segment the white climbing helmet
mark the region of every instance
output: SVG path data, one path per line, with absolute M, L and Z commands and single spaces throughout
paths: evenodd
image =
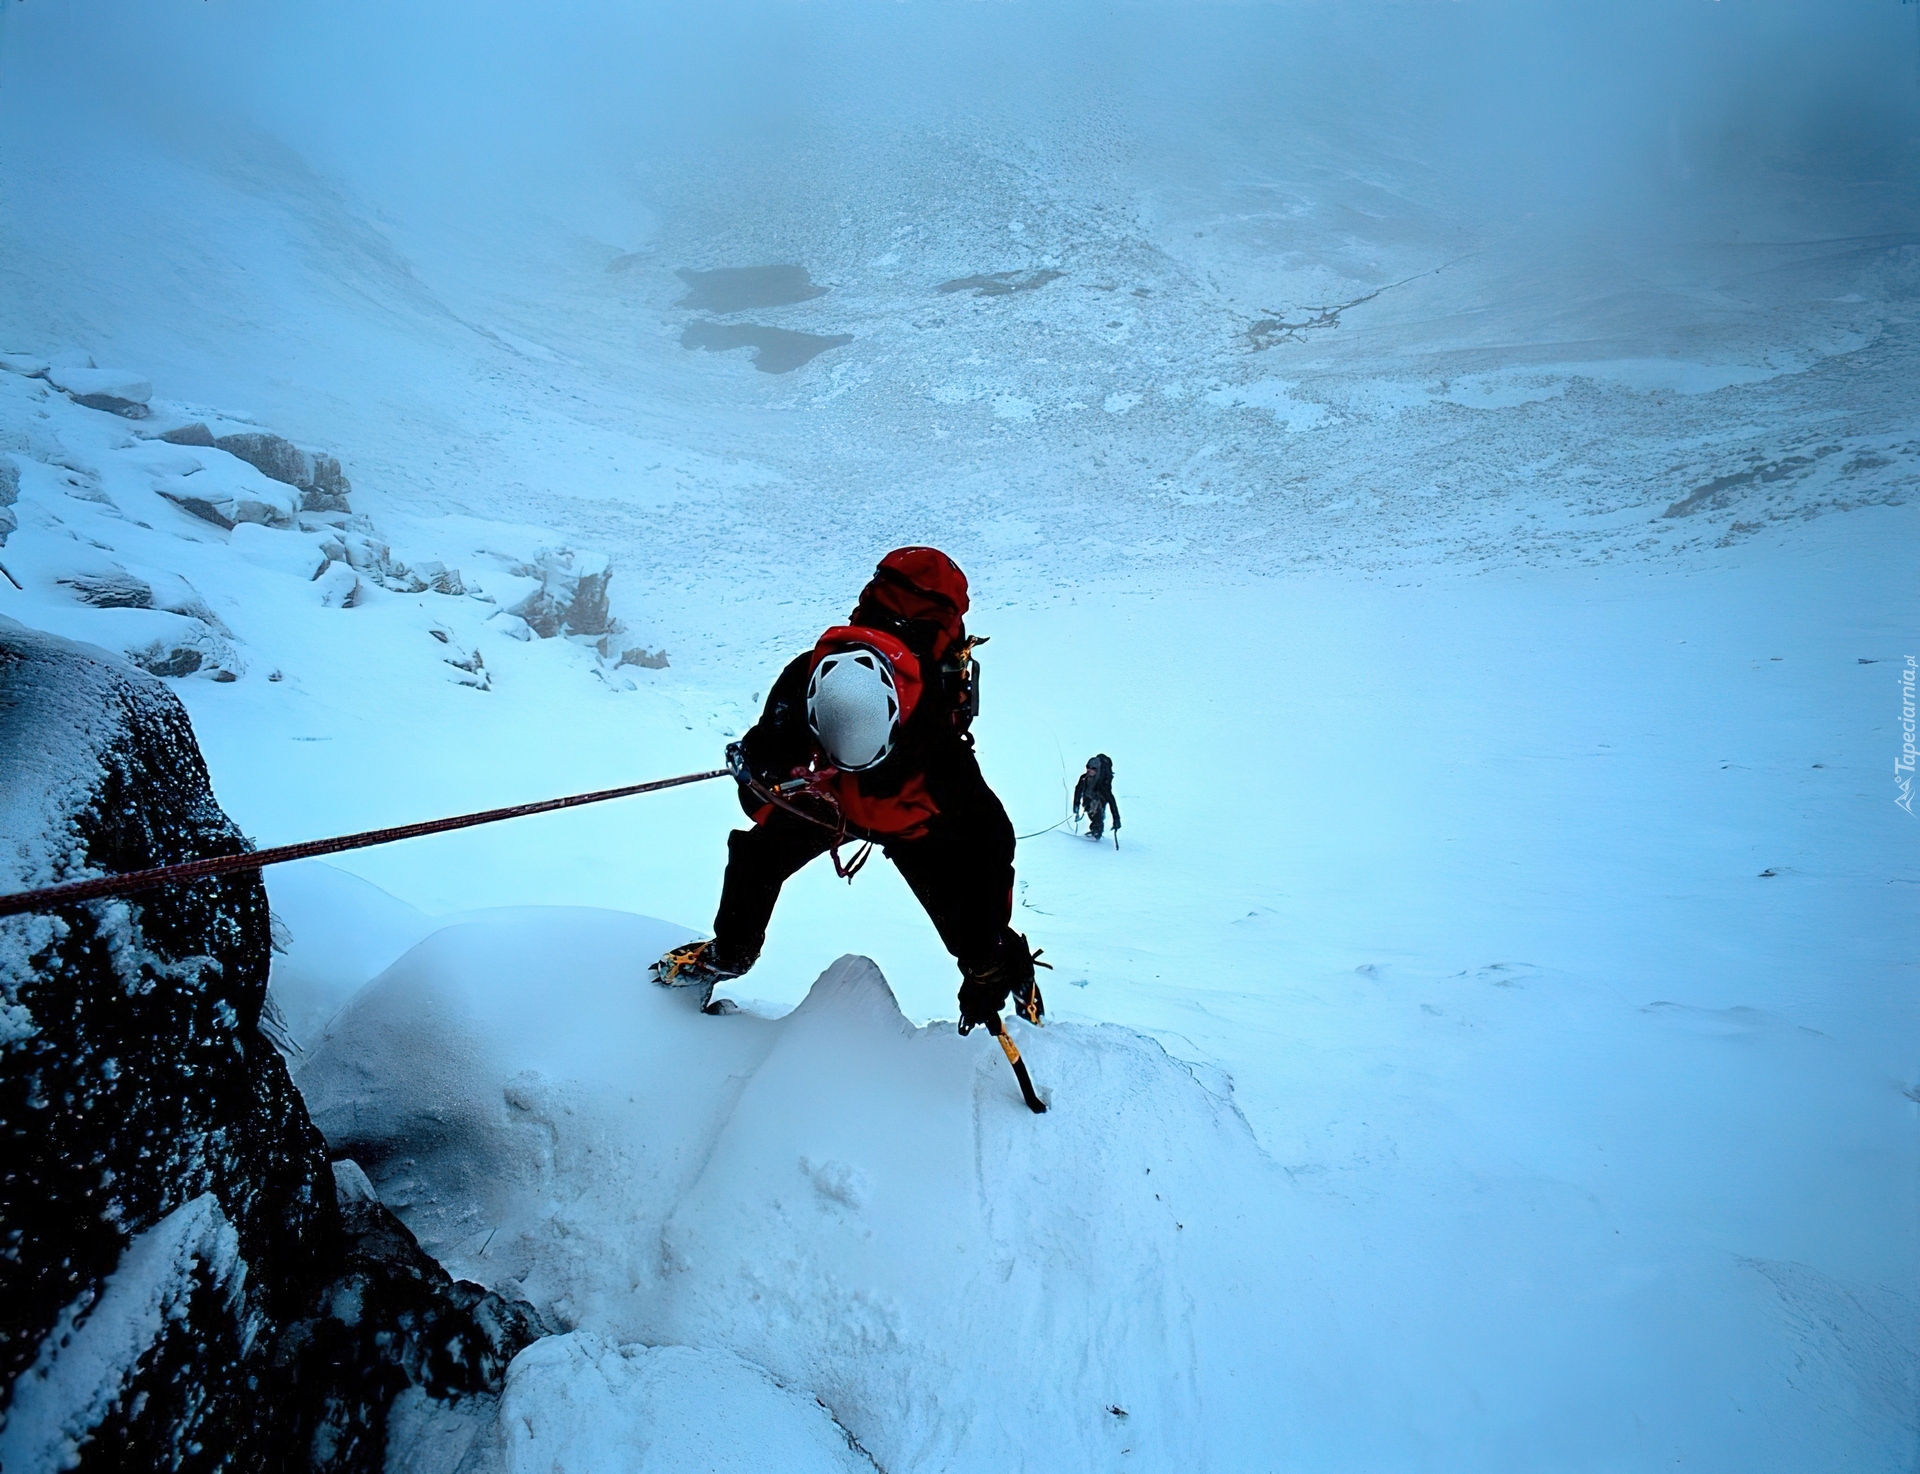
M 813 670 L 807 693 L 808 723 L 825 753 L 841 771 L 859 772 L 876 766 L 891 754 L 898 734 L 901 706 L 894 671 L 885 657 L 875 650 L 858 646 L 826 653 Z

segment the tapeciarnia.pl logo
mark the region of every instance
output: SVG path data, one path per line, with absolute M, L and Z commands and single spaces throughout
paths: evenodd
M 1903 735 L 1901 751 L 1894 764 L 1894 771 L 1898 792 L 1895 803 L 1911 815 L 1914 811 L 1912 786 L 1916 759 L 1915 735 L 1916 731 L 1916 656 L 1909 655 L 1899 677 L 1902 702 L 1901 723 Z

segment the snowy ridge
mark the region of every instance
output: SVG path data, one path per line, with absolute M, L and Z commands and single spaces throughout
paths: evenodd
M 962 1039 L 947 1022 L 913 1028 L 870 961 L 843 957 L 786 1017 L 700 1015 L 690 995 L 647 986 L 637 961 L 682 932 L 646 919 L 580 911 L 530 910 L 475 918 L 434 934 L 353 998 L 299 1073 L 301 1087 L 335 1150 L 350 1153 L 453 1272 L 511 1286 L 595 1341 L 525 1354 L 511 1373 L 506 1408 L 558 1375 L 557 1363 L 636 1343 L 723 1349 L 818 1397 L 884 1468 L 1105 1467 L 1127 1450 L 1149 1467 L 1236 1467 L 1264 1443 L 1277 1398 L 1269 1340 L 1314 1320 L 1295 1267 L 1270 1258 L 1265 1245 L 1310 1228 L 1305 1201 L 1260 1150 L 1237 1112 L 1152 1042 L 1127 1029 L 1063 1024 L 1021 1038 L 1052 1112 L 1027 1114 L 999 1051 L 984 1034 Z

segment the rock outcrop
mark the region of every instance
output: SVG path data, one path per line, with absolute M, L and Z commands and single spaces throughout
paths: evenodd
M 8 456 L 0 455 L 0 547 L 4 547 L 8 535 L 18 527 L 17 517 L 12 508 L 19 495 L 19 468 Z
M 0 1468 L 377 1470 L 383 1466 L 385 1411 L 398 1389 L 415 1385 L 440 1398 L 499 1392 L 507 1360 L 544 1329 L 530 1309 L 449 1279 L 346 1169 L 344 1191 L 282 1059 L 260 1026 L 272 948 L 266 894 L 256 871 L 0 921 L 0 1220 L 7 1234 L 0 1265 Z M 0 891 L 246 850 L 248 843 L 216 804 L 185 711 L 165 684 L 104 653 L 0 621 Z
M 45 378 L 80 405 L 134 419 L 146 418 L 153 390 L 151 382 L 137 375 L 125 371 L 87 367 L 55 367 L 45 370 Z
M 264 432 L 241 432 L 215 437 L 205 424 L 198 422 L 165 432 L 160 438 L 172 444 L 221 449 L 250 465 L 267 477 L 301 492 L 297 510 L 309 512 L 348 512 L 351 487 L 338 459 L 328 454 L 304 451 L 280 435 Z
M 579 554 L 567 549 L 542 549 L 532 561 L 514 568 L 516 575 L 540 579 L 540 587 L 506 611 L 524 620 L 533 633 L 543 639 L 564 635 L 585 636 L 603 645 L 602 654 L 611 654 L 611 639 L 624 631 L 624 626 L 611 613 L 608 593 L 614 567 L 603 554 Z

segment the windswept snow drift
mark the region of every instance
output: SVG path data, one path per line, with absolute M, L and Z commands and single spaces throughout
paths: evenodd
M 502 1413 L 518 1461 L 529 1438 L 574 1468 L 606 1401 L 667 1375 L 636 1343 L 729 1351 L 821 1400 L 883 1468 L 1110 1469 L 1123 1453 L 1149 1468 L 1253 1467 L 1313 1387 L 1277 1384 L 1274 1344 L 1311 1345 L 1329 1375 L 1341 1354 L 1305 1283 L 1311 1207 L 1258 1149 L 1222 1078 L 1205 1082 L 1147 1038 L 1122 1028 L 1061 1025 L 1021 1037 L 1052 1112 L 1030 1116 L 993 1041 L 941 1023 L 912 1027 L 871 961 L 842 957 L 787 1017 L 702 1016 L 691 993 L 650 987 L 641 965 L 685 932 L 662 923 L 604 911 L 548 909 L 493 914 L 436 932 L 359 993 L 337 1018 L 299 1077 L 319 1124 L 455 1272 L 515 1287 L 582 1333 L 571 1346 L 534 1348 L 516 1363 Z M 739 1377 L 733 1363 L 667 1363 L 679 1379 Z M 528 1424 L 514 1418 L 538 1386 L 553 1389 Z

